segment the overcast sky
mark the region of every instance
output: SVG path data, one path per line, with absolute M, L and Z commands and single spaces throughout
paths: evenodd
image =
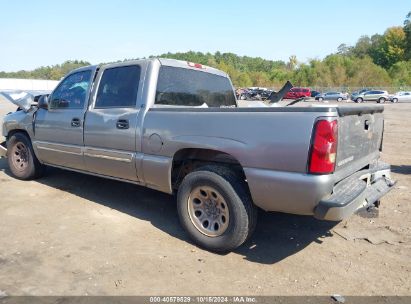
M 120 0 L 102 1 L 82 0 L 57 1 L 33 0 L 1 0 L 0 29 L 0 71 L 14 71 L 61 63 L 69 59 L 87 60 L 93 64 L 179 51 L 232 52 L 240 55 L 257 56 L 270 59 L 287 61 L 290 55 L 296 55 L 300 62 L 312 58 L 322 58 L 326 55 L 335 51 L 341 43 L 354 44 L 361 35 L 370 35 L 383 32 L 387 27 L 402 25 L 406 15 L 411 9 L 411 0 L 382 0 L 366 1 L 338 0 L 249 1 L 226 1 L 222 0 L 194 1 L 160 1 L 156 0 L 146 1 Z

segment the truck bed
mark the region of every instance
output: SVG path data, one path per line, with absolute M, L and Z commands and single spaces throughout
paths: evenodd
M 226 153 L 236 158 L 244 169 L 254 202 L 263 209 L 302 214 L 312 214 L 317 203 L 326 196 L 331 194 L 335 184 L 377 160 L 379 156 L 378 148 L 381 140 L 383 106 L 346 106 L 336 107 L 332 106 L 312 107 L 293 107 L 247 108 L 204 108 L 182 107 L 158 107 L 148 110 L 144 123 L 143 145 L 145 154 L 172 160 L 173 155 L 179 150 L 187 148 L 206 148 Z M 340 163 L 334 174 L 324 175 L 313 175 L 306 172 L 313 130 L 316 120 L 320 117 L 336 118 L 339 123 L 339 141 L 337 159 Z M 157 134 L 163 143 L 161 150 L 156 152 L 150 150 L 151 134 Z M 357 130 L 365 119 L 376 122 L 371 129 L 371 138 L 362 130 Z M 356 150 L 356 144 L 361 144 L 368 149 Z M 352 145 L 349 140 L 349 136 L 355 136 L 356 140 Z M 345 160 L 350 157 L 350 152 L 354 153 L 350 161 Z M 276 193 L 276 198 L 271 197 L 272 193 Z

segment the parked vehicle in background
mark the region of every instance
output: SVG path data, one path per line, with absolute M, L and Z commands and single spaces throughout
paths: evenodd
M 284 99 L 296 99 L 300 98 L 311 97 L 311 90 L 308 88 L 293 87 L 284 97 Z
M 363 89 L 358 91 L 352 92 L 352 93 L 350 97 L 352 101 L 353 100 L 354 101 L 355 100 L 357 96 L 365 92 L 370 91 L 370 89 Z
M 248 90 L 246 89 L 238 88 L 238 90 L 237 88 L 235 92 L 236 94 L 236 98 L 239 100 L 246 100 L 248 95 Z
M 248 88 L 248 89 L 244 95 L 244 97 L 239 98 L 242 100 L 264 100 L 268 99 L 270 95 L 273 91 L 266 88 L 265 88 L 251 87 L 253 88 Z
M 312 92 L 311 90 L 311 95 L 309 96 L 314 97 L 315 97 L 320 94 L 321 94 L 321 92 L 313 90 Z
M 402 92 L 398 92 L 391 96 L 390 97 L 390 101 L 394 103 L 399 102 L 411 102 L 411 92 L 406 92 L 400 91 Z
M 343 101 L 348 99 L 348 95 L 347 93 L 337 92 L 328 92 L 317 95 L 315 98 L 315 100 L 321 101 L 326 100 L 335 100 L 339 102 Z
M 266 100 L 269 99 L 269 98 L 271 94 L 271 93 L 275 92 L 272 90 L 267 90 L 265 91 L 261 94 L 262 98 L 262 100 Z
M 383 103 L 388 100 L 390 100 L 390 97 L 387 91 L 377 90 L 370 90 L 372 91 L 367 91 L 360 94 L 356 96 L 354 100 L 355 102 L 360 103 L 366 101 L 377 101 L 377 103 Z

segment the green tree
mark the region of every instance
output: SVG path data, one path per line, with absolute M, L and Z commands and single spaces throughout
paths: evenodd
M 297 67 L 298 63 L 297 57 L 295 55 L 291 55 L 289 58 L 289 63 L 288 61 L 287 66 L 289 70 L 293 70 Z
M 356 58 L 354 66 L 353 77 L 348 80 L 348 86 L 362 87 L 373 86 L 377 87 L 378 86 L 390 86 L 392 83 L 388 73 L 385 69 L 377 65 L 372 61 L 370 57 L 365 57 L 360 59 Z
M 370 37 L 365 35 L 366 36 L 361 36 L 358 40 L 355 46 L 352 48 L 351 53 L 356 57 L 362 58 L 370 55 L 370 50 L 372 46 L 372 42 Z
M 337 54 L 344 55 L 349 55 L 352 51 L 353 48 L 344 43 L 342 44 L 340 44 L 337 49 Z
M 405 35 L 405 46 L 404 55 L 405 59 L 410 60 L 411 60 L 411 12 L 410 12 L 406 15 L 406 19 L 404 22 L 404 28 L 403 28 Z
M 382 36 L 377 34 L 371 37 L 372 44 L 369 53 L 375 63 L 387 69 L 388 69 L 394 64 L 399 61 L 404 60 L 405 46 L 406 38 L 405 33 L 402 27 L 392 27 L 388 28 Z
M 393 80 L 393 84 L 396 86 L 411 86 L 411 61 L 401 61 L 396 63 L 390 68 L 389 73 L 391 77 Z
M 244 72 L 238 75 L 237 79 L 233 80 L 233 84 L 238 87 L 249 87 L 253 85 L 252 79 L 250 77 L 248 73 L 244 73 Z

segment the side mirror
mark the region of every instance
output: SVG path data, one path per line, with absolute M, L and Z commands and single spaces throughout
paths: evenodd
M 48 110 L 49 97 L 48 93 L 47 95 L 43 95 L 39 98 L 38 103 L 38 108 Z

